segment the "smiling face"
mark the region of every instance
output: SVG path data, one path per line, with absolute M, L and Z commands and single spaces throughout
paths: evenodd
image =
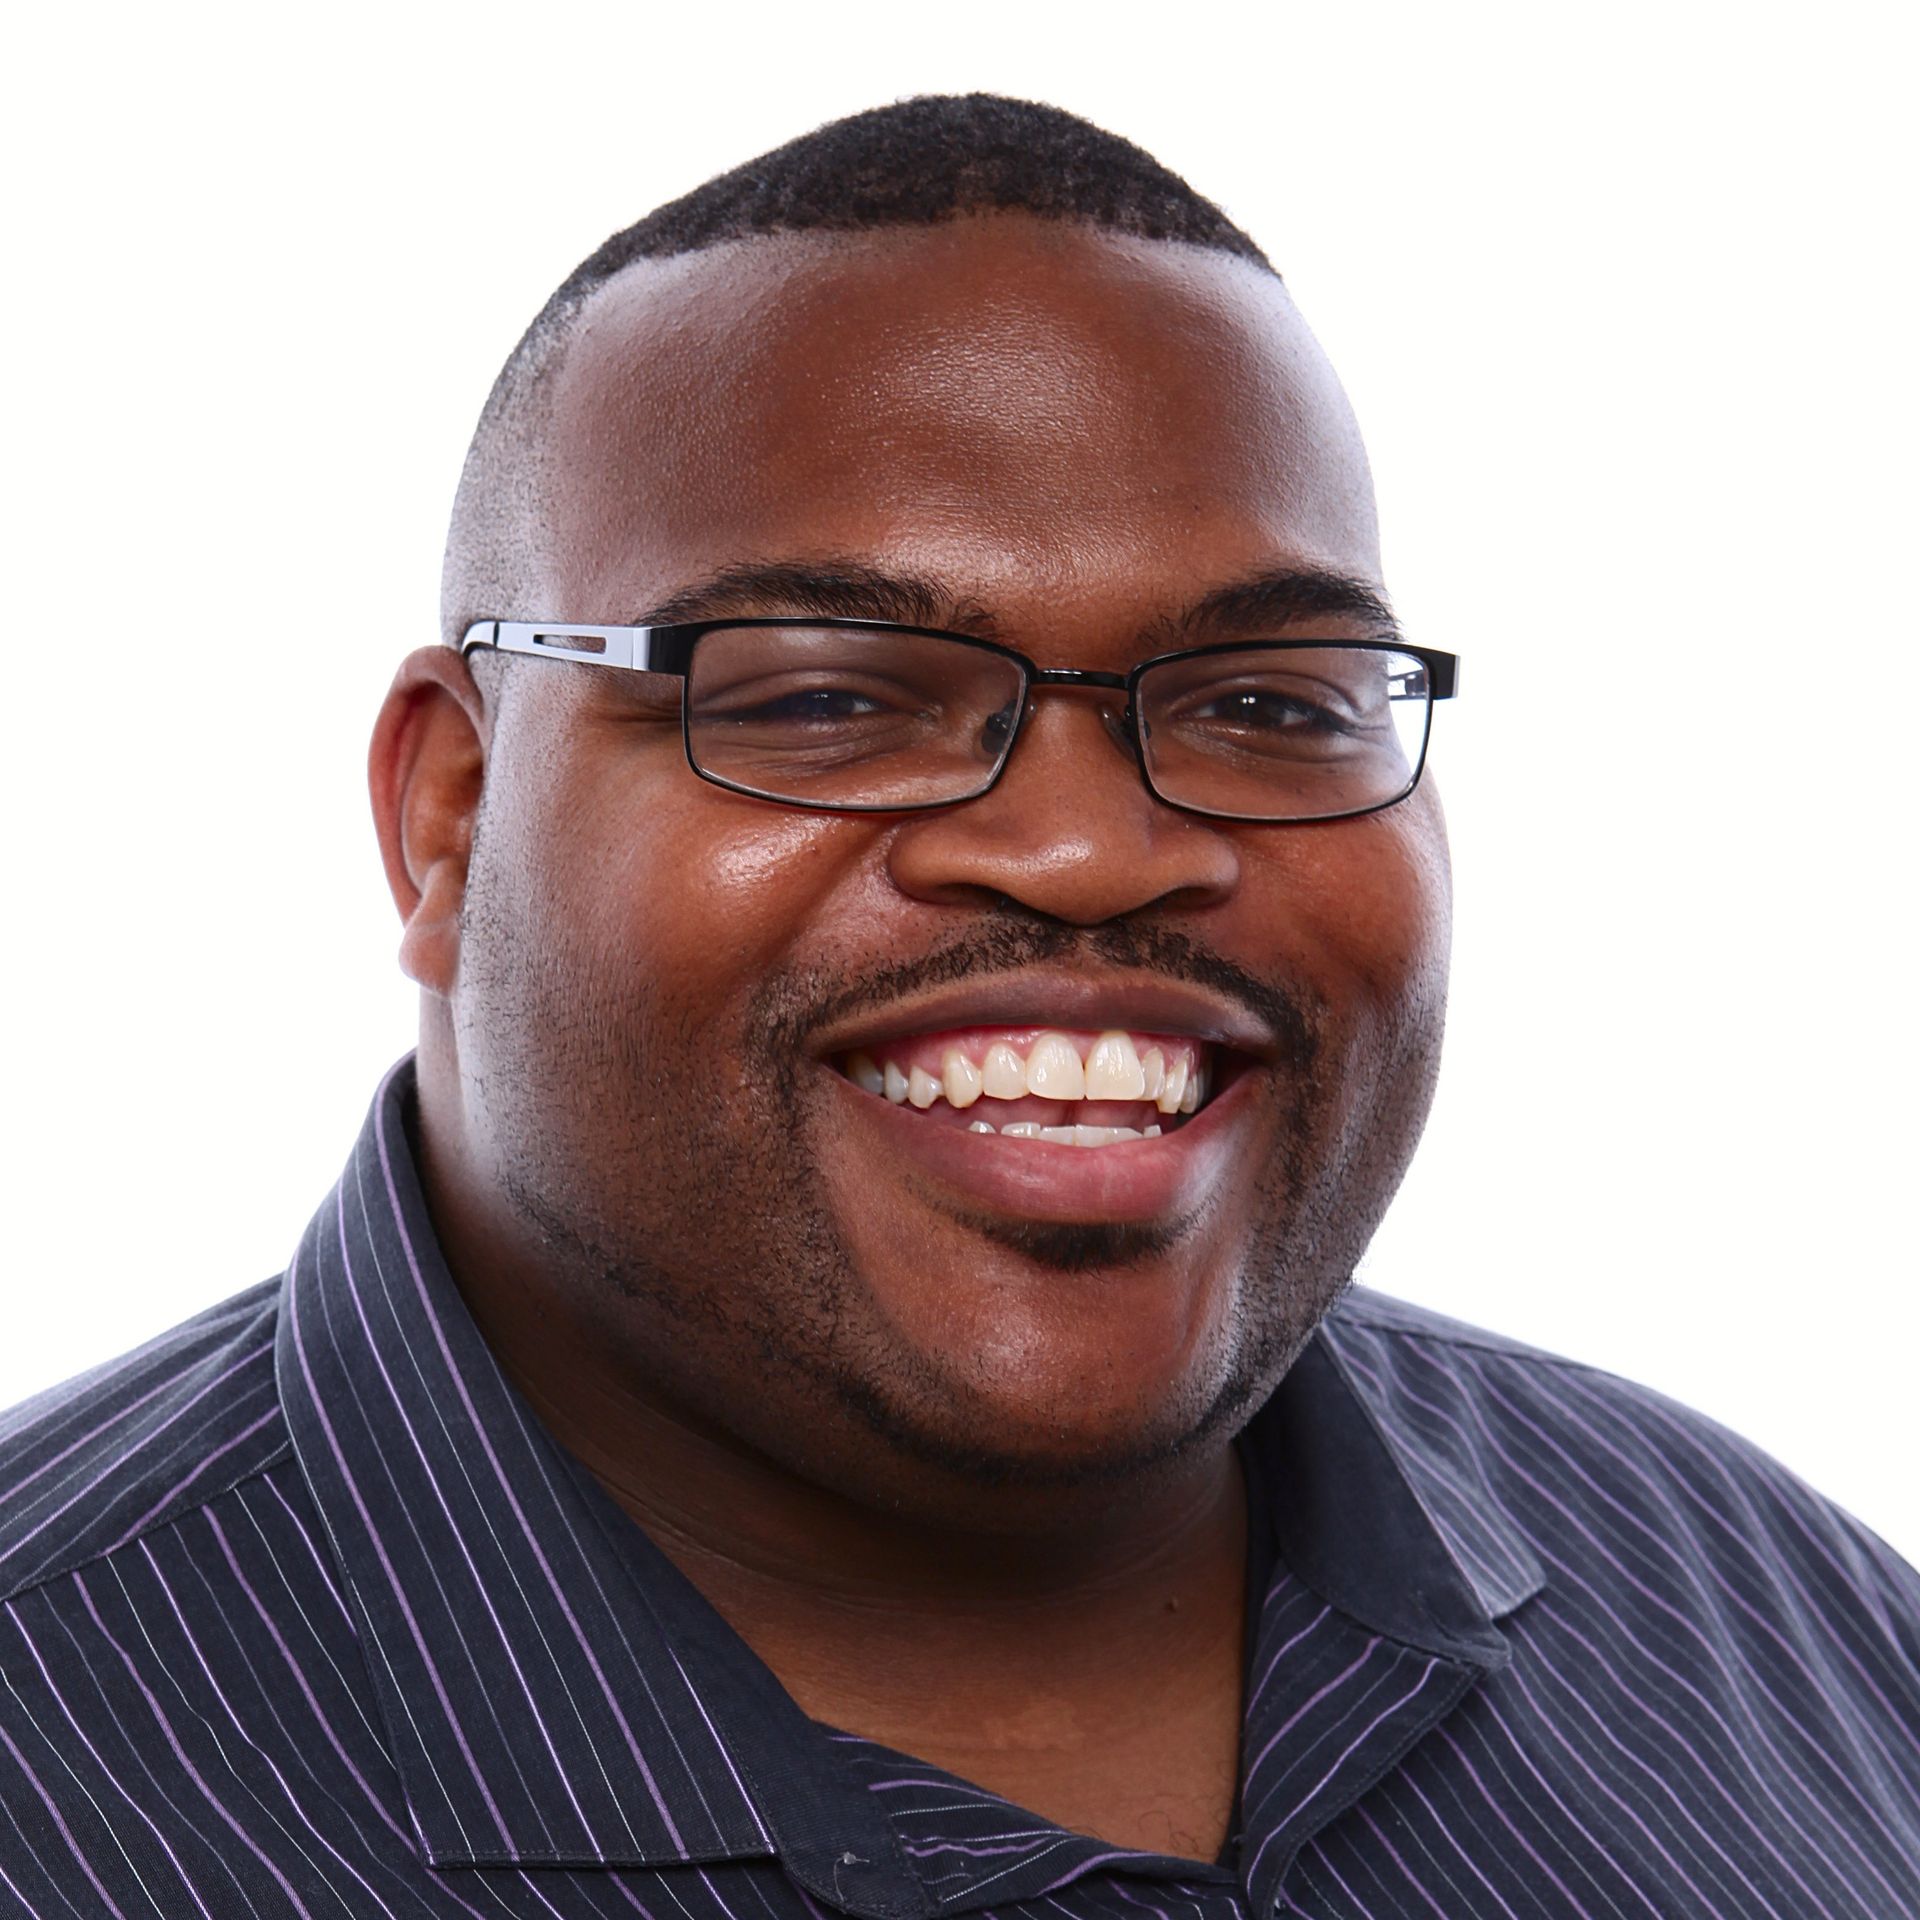
M 1449 908 L 1443 830 L 1431 780 L 1386 812 L 1319 825 L 1239 825 L 1177 812 L 1148 795 L 1105 695 L 1042 688 L 1002 780 L 969 803 L 915 814 L 802 813 L 700 781 L 682 757 L 677 682 L 569 663 L 495 662 L 483 801 L 461 912 L 456 975 L 422 1042 L 423 1132 L 436 1214 L 483 1326 L 565 1325 L 583 1367 L 706 1431 L 852 1497 L 930 1514 L 971 1510 L 984 1489 L 1110 1487 L 1226 1439 L 1274 1384 L 1361 1254 L 1403 1173 L 1427 1110 L 1440 1046 Z M 477 613 L 609 623 L 716 614 L 872 614 L 986 636 L 1051 665 L 1123 672 L 1154 653 L 1251 636 L 1369 639 L 1383 628 L 1345 581 L 1378 582 L 1371 490 L 1357 434 L 1334 379 L 1277 280 L 1214 253 L 1003 214 L 875 234 L 764 239 L 627 270 L 592 298 L 547 396 L 540 604 Z

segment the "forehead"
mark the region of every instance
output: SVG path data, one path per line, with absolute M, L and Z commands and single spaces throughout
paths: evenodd
M 1277 565 L 1312 565 L 1378 578 L 1372 495 L 1360 439 L 1337 381 L 1277 278 L 1224 254 L 1013 215 L 989 215 L 923 228 L 758 239 L 628 269 L 590 299 L 552 381 L 544 461 L 553 611 L 574 619 L 628 619 L 708 573 L 745 562 L 844 557 L 950 582 L 957 595 L 1017 617 L 1025 600 L 1160 603 Z

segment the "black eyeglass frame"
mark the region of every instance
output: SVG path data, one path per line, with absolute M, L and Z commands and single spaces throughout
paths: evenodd
M 467 628 L 459 647 L 463 657 L 478 648 L 567 660 L 586 665 L 668 674 L 682 679 L 681 738 L 688 767 L 698 778 L 730 792 L 801 810 L 843 813 L 898 813 L 936 810 L 984 797 L 1001 779 L 1027 721 L 1036 686 L 1081 686 L 1124 691 L 1127 701 L 1120 718 L 1145 788 L 1160 803 L 1200 817 L 1263 825 L 1321 824 L 1373 814 L 1406 800 L 1418 787 L 1431 741 L 1431 702 L 1457 696 L 1461 657 L 1453 653 L 1392 640 L 1277 639 L 1223 642 L 1152 656 L 1123 675 L 1099 670 L 1043 667 L 1016 650 L 969 635 L 875 619 L 802 615 L 726 617 L 660 625 L 606 626 L 567 622 L 476 621 Z M 729 780 L 702 767 L 694 756 L 685 686 L 697 644 L 705 634 L 722 629 L 782 627 L 889 632 L 947 641 L 1001 657 L 1016 666 L 1022 678 L 1019 712 L 995 766 L 983 784 L 965 795 L 904 805 L 832 804 L 787 798 Z M 1391 651 L 1419 660 L 1427 675 L 1428 721 L 1423 733 L 1420 759 L 1402 790 L 1384 801 L 1334 814 L 1282 817 L 1219 812 L 1168 798 L 1157 788 L 1147 764 L 1135 702 L 1138 683 L 1149 670 L 1173 662 L 1233 651 Z

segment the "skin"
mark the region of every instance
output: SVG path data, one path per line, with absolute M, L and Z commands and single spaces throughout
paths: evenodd
M 403 665 L 373 741 L 372 790 L 409 973 L 423 989 L 418 1132 L 430 1204 L 454 1273 L 493 1349 L 531 1402 L 815 1716 L 938 1762 L 1056 1820 L 1112 1840 L 1211 1859 L 1225 1833 L 1236 1772 L 1243 1655 L 1244 1502 L 1232 1442 L 1348 1277 L 1400 1180 L 1430 1103 L 1443 1023 L 1450 890 L 1434 783 L 1385 813 L 1322 825 L 1239 825 L 1184 815 L 1148 795 L 1098 696 L 1040 697 L 1002 783 L 973 803 L 915 816 L 810 815 L 725 793 L 689 773 L 677 738 L 677 683 L 571 664 L 462 661 L 436 647 Z M 1357 431 L 1335 380 L 1277 280 L 1217 254 L 1001 214 L 867 236 L 784 236 L 629 269 L 596 295 L 555 378 L 540 456 L 545 531 L 533 604 L 475 614 L 633 623 L 741 563 L 839 561 L 922 582 L 946 603 L 930 623 L 985 631 L 1047 664 L 1116 669 L 1183 643 L 1175 623 L 1210 592 L 1280 567 L 1380 580 L 1371 488 Z M 882 1122 L 820 1058 L 826 1042 L 956 981 L 1025 994 L 1042 1018 L 1061 985 L 1184 984 L 1265 1027 L 1207 1167 L 1163 1217 L 1125 1226 L 964 1197 L 885 1144 Z M 712 611 L 831 611 L 758 593 Z M 1298 630 L 1355 638 L 1377 629 L 1349 614 Z

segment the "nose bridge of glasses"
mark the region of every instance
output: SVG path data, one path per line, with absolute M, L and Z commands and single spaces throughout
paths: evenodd
M 1020 713 L 1017 734 L 1024 736 L 1035 713 L 1034 694 L 1043 690 L 1095 696 L 1092 702 L 1112 741 L 1130 761 L 1137 755 L 1133 735 L 1133 710 L 1127 675 L 1094 670 L 1033 668 L 1030 673 L 1026 700 Z M 1123 696 L 1117 701 L 1099 697 L 1117 694 Z M 1076 706 L 1084 703 L 1076 699 L 1068 704 Z
M 1033 691 L 1040 688 L 1095 694 L 1118 692 L 1128 697 L 1117 704 L 1110 701 L 1100 702 L 1102 716 L 1116 738 L 1125 739 L 1130 732 L 1132 721 L 1130 682 L 1127 676 L 1106 671 L 1060 668 L 1034 668 L 1030 675 L 1027 709 L 1031 713 Z
M 1127 676 L 1106 671 L 1058 668 L 1035 668 L 1030 676 L 1034 684 L 1048 686 L 1073 686 L 1124 690 L 1128 684 Z

